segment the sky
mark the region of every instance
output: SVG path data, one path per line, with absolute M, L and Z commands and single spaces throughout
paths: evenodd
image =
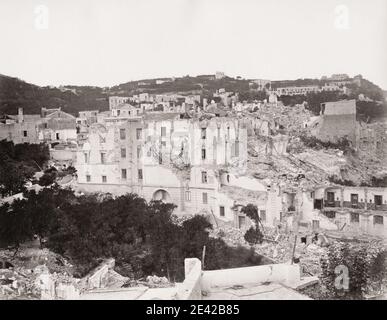
M 16 77 L 38 85 L 83 85 L 112 86 L 129 81 L 149 78 L 207 74 L 223 71 L 230 76 L 239 76 L 251 79 L 269 79 L 273 80 L 307 78 L 317 78 L 335 73 L 346 73 L 352 76 L 359 74 L 387 90 L 387 0 L 381 0 L 158 0 L 39 0 L 0 0 L 0 74 Z

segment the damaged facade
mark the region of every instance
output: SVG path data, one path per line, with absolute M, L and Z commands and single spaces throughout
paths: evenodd
M 126 120 L 120 119 L 106 120 L 105 125 L 97 124 L 91 126 L 88 138 L 78 150 L 77 157 L 78 187 L 84 188 L 88 190 L 117 192 L 121 193 L 134 192 L 144 197 L 148 200 L 155 199 L 174 203 L 178 206 L 177 211 L 184 213 L 196 213 L 204 211 L 214 214 L 225 220 L 233 220 L 233 215 L 229 205 L 222 207 L 217 195 L 220 189 L 219 168 L 229 171 L 244 172 L 246 164 L 247 147 L 246 128 L 240 127 L 237 120 L 218 118 L 202 121 L 190 119 L 180 119 L 175 115 L 153 116 L 149 116 L 139 119 Z

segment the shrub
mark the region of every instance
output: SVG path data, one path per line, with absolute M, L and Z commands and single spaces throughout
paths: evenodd
M 257 228 L 254 227 L 250 227 L 246 232 L 244 236 L 244 239 L 251 245 L 262 243 L 263 239 L 263 235 L 261 231 Z
M 386 253 L 385 249 L 381 243 L 372 242 L 368 243 L 359 243 L 337 242 L 330 245 L 326 256 L 321 258 L 321 263 L 322 273 L 320 277 L 325 298 L 330 299 L 364 299 L 365 295 L 381 289 L 385 273 L 385 265 Z

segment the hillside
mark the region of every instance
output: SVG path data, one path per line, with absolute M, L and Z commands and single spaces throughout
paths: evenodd
M 356 102 L 358 117 L 364 120 L 370 119 L 374 119 L 387 116 L 387 104 L 384 91 L 379 87 L 370 81 L 363 78 L 360 83 L 360 85 L 353 83 L 346 85 L 348 91 L 347 95 L 337 91 L 327 91 L 315 93 L 311 92 L 306 95 L 296 95 L 288 96 L 284 95 L 278 98 L 286 105 L 294 105 L 307 102 L 307 108 L 317 115 L 320 111 L 320 104 L 329 101 L 337 101 L 345 99 L 356 99 Z M 307 79 L 299 79 L 295 80 L 272 81 L 272 88 L 275 89 L 284 86 L 308 86 L 315 85 L 322 86 L 331 80 Z M 361 101 L 359 97 L 362 93 L 369 101 Z
M 49 108 L 61 107 L 63 111 L 76 114 L 81 110 L 89 110 L 93 109 L 104 110 L 108 110 L 108 94 L 103 92 L 103 89 L 96 87 L 83 87 L 69 86 L 68 89 L 76 89 L 72 91 L 64 88 L 42 87 L 28 83 L 16 78 L 0 75 L 0 113 L 16 114 L 18 107 L 23 107 L 26 114 L 39 114 L 41 107 L 51 107 Z
M 18 107 L 23 107 L 27 114 L 39 113 L 41 107 L 61 107 L 64 111 L 75 114 L 82 110 L 91 110 L 96 109 L 102 111 L 108 109 L 108 97 L 112 95 L 129 96 L 143 92 L 155 94 L 170 93 L 199 94 L 210 97 L 217 89 L 224 88 L 228 91 L 249 92 L 249 80 L 240 80 L 227 77 L 217 80 L 212 75 L 205 75 L 194 77 L 188 76 L 174 79 L 168 78 L 164 78 L 132 81 L 108 88 L 104 88 L 87 86 L 79 86 L 67 85 L 59 88 L 49 87 L 41 87 L 28 83 L 16 78 L 0 75 L 0 113 L 16 114 Z
M 261 99 L 266 98 L 265 93 L 254 90 L 249 80 L 238 78 L 225 77 L 221 79 L 215 79 L 214 75 L 185 76 L 180 78 L 162 78 L 131 81 L 108 88 L 69 85 L 58 87 L 42 87 L 25 82 L 17 78 L 0 75 L 0 113 L 16 114 L 18 107 L 23 107 L 26 114 L 35 114 L 40 112 L 41 107 L 61 107 L 65 111 L 75 115 L 82 110 L 108 110 L 108 97 L 112 95 L 129 96 L 143 92 L 154 94 L 172 93 L 185 94 L 199 94 L 203 97 L 210 98 L 217 89 L 223 88 L 227 91 L 238 92 L 242 100 Z M 368 80 L 363 79 L 360 86 L 349 85 L 350 93 L 345 95 L 334 92 L 311 93 L 306 96 L 281 96 L 280 100 L 286 105 L 294 105 L 306 101 L 310 110 L 315 113 L 319 113 L 320 103 L 328 101 L 336 101 L 342 99 L 358 99 L 359 93 L 375 101 L 357 101 L 358 114 L 366 118 L 376 118 L 387 115 L 387 104 L 384 98 L 385 92 Z M 324 81 L 317 79 L 300 79 L 294 80 L 272 81 L 272 88 L 284 85 L 322 85 Z

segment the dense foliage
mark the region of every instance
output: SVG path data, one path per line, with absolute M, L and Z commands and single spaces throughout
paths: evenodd
M 264 91 L 241 91 L 243 92 L 239 92 L 239 101 L 243 102 L 244 101 L 251 102 L 255 100 L 260 101 L 262 101 L 269 98 L 266 92 Z
M 48 147 L 43 144 L 30 144 L 26 143 L 22 144 L 16 144 L 3 140 L 0 143 L 0 194 L 3 196 L 11 195 L 25 190 L 24 186 L 26 182 L 32 178 L 35 172 L 39 171 L 44 164 L 49 158 L 49 154 Z
M 364 299 L 365 295 L 375 293 L 381 290 L 382 284 L 385 274 L 386 264 L 385 266 L 386 254 L 384 246 L 378 242 L 362 243 L 337 242 L 330 245 L 326 256 L 322 257 L 321 262 L 322 272 L 320 279 L 323 286 L 324 298 L 331 299 Z
M 54 167 L 50 167 L 44 171 L 44 173 L 40 178 L 38 182 L 39 185 L 42 186 L 48 186 L 54 183 L 55 182 L 58 175 L 58 171 Z
M 262 243 L 263 239 L 263 234 L 260 228 L 261 220 L 258 213 L 258 207 L 252 204 L 248 204 L 242 208 L 241 211 L 243 213 L 248 217 L 254 222 L 254 226 L 250 227 L 246 232 L 244 236 L 245 240 L 251 245 L 255 244 Z
M 71 190 L 60 188 L 56 185 L 38 192 L 29 191 L 24 194 L 25 200 L 16 200 L 10 205 L 0 206 L 0 245 L 17 247 L 34 235 L 47 239 L 46 245 L 51 249 L 69 259 L 77 268 L 78 275 L 83 275 L 97 265 L 102 258 L 112 257 L 116 259 L 117 267 L 122 274 L 137 278 L 152 274 L 167 276 L 172 280 L 181 280 L 184 275 L 184 258 L 195 257 L 202 259 L 203 248 L 206 247 L 204 264 L 206 269 L 248 266 L 261 264 L 261 257 L 256 255 L 252 249 L 228 247 L 222 239 L 211 238 L 208 231 L 213 227 L 204 216 L 196 216 L 177 225 L 173 220 L 171 215 L 176 205 L 155 201 L 148 202 L 135 194 L 129 194 L 115 198 L 109 195 L 85 195 L 77 197 Z
M 61 107 L 63 111 L 76 115 L 80 110 L 93 110 L 97 109 L 103 111 L 108 109 L 108 95 L 104 92 L 102 88 L 82 86 L 73 87 L 69 86 L 68 89 L 76 89 L 76 93 L 70 90 L 61 90 L 57 88 L 47 87 L 40 87 L 23 81 L 19 79 L 0 75 L 0 113 L 16 114 L 18 107 L 23 107 L 26 114 L 40 114 L 41 106 L 48 106 L 52 108 L 56 108 Z

